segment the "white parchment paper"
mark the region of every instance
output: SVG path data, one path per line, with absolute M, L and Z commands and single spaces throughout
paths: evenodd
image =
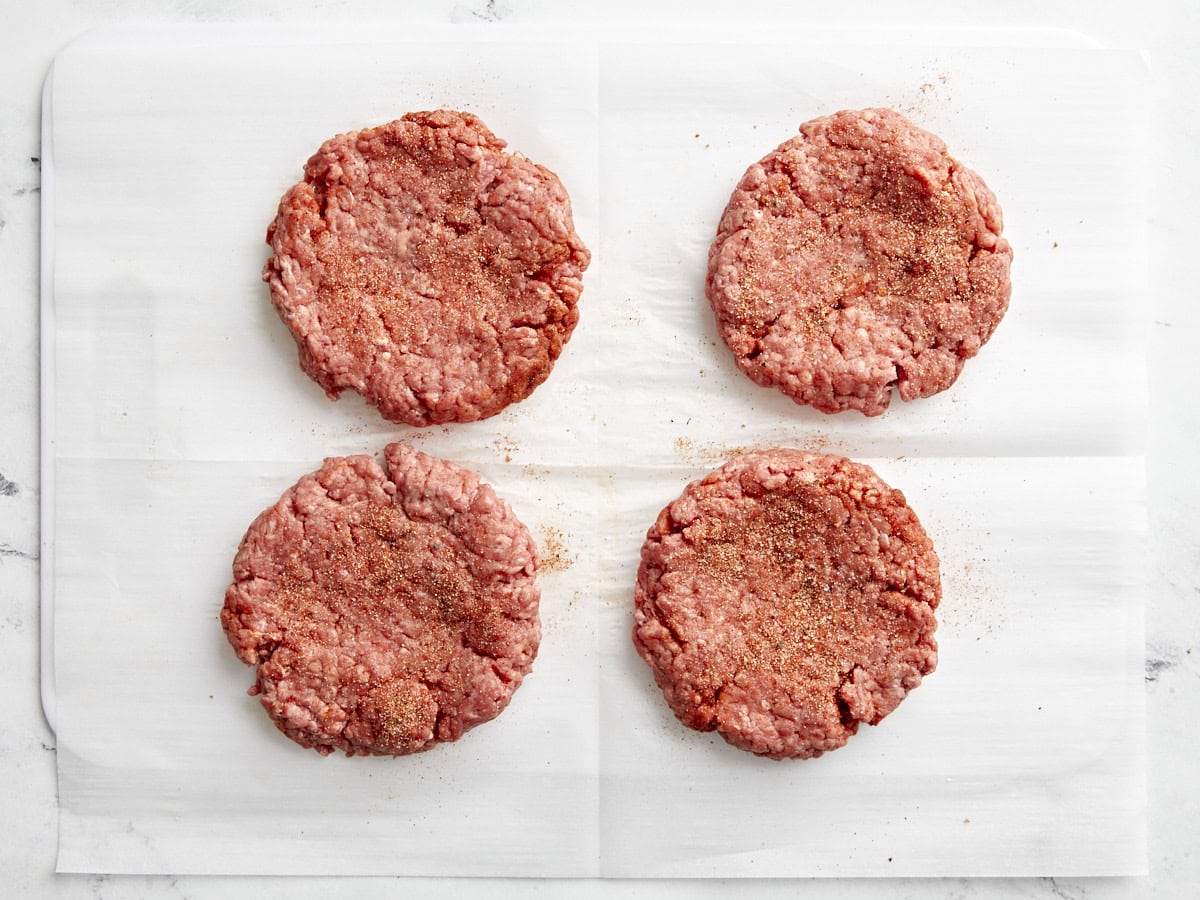
M 73 45 L 56 60 L 52 86 L 55 375 L 48 395 L 54 416 L 55 644 L 61 821 L 61 871 L 672 876 L 1127 874 L 1143 870 L 1141 303 L 1143 252 L 1136 58 L 1106 50 L 1002 46 L 838 44 L 782 31 L 768 44 L 739 41 L 736 32 L 630 40 L 631 35 L 488 28 L 360 35 L 209 28 L 105 32 Z M 578 229 L 593 251 L 578 329 L 549 380 L 527 401 L 484 423 L 420 430 L 390 425 L 353 395 L 331 404 L 303 374 L 260 280 L 266 223 L 307 157 L 328 135 L 441 105 L 473 110 L 514 148 L 558 172 L 572 195 Z M 234 659 L 216 620 L 235 547 L 250 519 L 326 455 L 377 451 L 396 438 L 477 469 L 510 501 L 552 562 L 542 579 L 544 640 L 534 671 L 501 718 L 436 751 L 401 759 L 320 758 L 281 737 L 246 691 L 254 675 Z M 777 443 L 843 453 L 868 462 L 908 496 L 939 548 L 945 585 L 939 670 L 887 720 L 819 761 L 776 763 L 755 758 L 677 725 L 628 640 L 632 583 L 644 529 L 685 484 L 743 448 Z M 703 296 L 705 251 L 731 187 L 746 167 L 818 114 L 863 105 L 892 105 L 939 134 L 1000 196 L 1016 253 L 1012 311 L 954 389 L 874 418 L 822 416 L 745 380 L 720 344 Z

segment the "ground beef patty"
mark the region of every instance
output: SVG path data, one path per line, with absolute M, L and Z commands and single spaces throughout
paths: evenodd
M 302 368 L 334 399 L 347 387 L 359 392 L 391 421 L 419 425 L 479 420 L 527 397 L 546 378 L 578 320 L 577 304 L 590 255 L 574 231 L 569 197 L 555 174 L 519 155 L 504 152 L 504 144 L 473 114 L 443 110 L 413 113 L 388 124 L 331 138 L 305 165 L 304 179 L 285 195 L 266 237 L 275 254 L 263 271 L 276 308 L 297 341 Z
M 769 758 L 809 758 L 842 746 L 863 722 L 877 725 L 936 666 L 935 615 L 941 592 L 937 558 L 932 545 L 900 491 L 889 488 L 869 467 L 838 457 L 783 449 L 743 454 L 684 490 L 682 496 L 663 510 L 647 535 L 637 576 L 634 643 L 679 720 L 695 730 L 716 730 L 732 745 Z
M 800 133 L 748 169 L 732 195 L 710 249 L 706 290 L 722 335 L 742 369 L 758 384 L 777 387 L 798 402 L 830 414 L 852 408 L 872 417 L 887 409 L 894 385 L 903 401 L 928 396 L 948 388 L 997 327 L 1009 304 L 1012 249 L 1002 235 L 1001 207 L 980 177 L 950 157 L 942 141 L 889 109 L 841 112 L 800 125 Z
M 386 474 L 369 455 L 327 459 L 321 469 L 304 477 L 250 525 L 233 563 L 234 581 L 226 593 L 221 623 L 240 660 L 258 668 L 253 688 L 278 728 L 294 741 L 322 753 L 400 755 L 429 749 L 499 715 L 531 667 L 539 645 L 537 558 L 531 536 L 504 501 L 472 472 L 397 443 L 385 448 Z

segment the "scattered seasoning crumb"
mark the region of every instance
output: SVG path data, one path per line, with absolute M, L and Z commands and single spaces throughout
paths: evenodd
M 498 452 L 503 454 L 504 462 L 512 462 L 512 454 L 518 452 L 520 448 L 518 443 L 514 439 L 507 435 L 500 435 L 492 442 L 491 446 Z
M 695 466 L 712 465 L 749 452 L 764 449 L 768 445 L 734 445 L 718 442 L 706 442 L 698 443 L 687 436 L 679 436 L 673 442 L 677 456 L 684 463 Z
M 540 530 L 542 538 L 541 559 L 541 570 L 548 572 L 560 572 L 570 568 L 574 564 L 576 558 L 570 554 L 562 531 L 554 527 L 543 525 Z
M 841 447 L 841 442 L 834 441 L 829 435 L 823 432 L 817 432 L 806 437 L 803 442 L 804 446 L 811 451 L 826 452 L 836 445 Z

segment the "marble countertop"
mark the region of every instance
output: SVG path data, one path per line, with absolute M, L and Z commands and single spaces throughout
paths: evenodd
M 1149 308 L 1150 409 L 1147 459 L 1151 537 L 1145 669 L 1148 738 L 1149 876 L 1123 879 L 1042 879 L 775 881 L 754 883 L 756 896 L 991 898 L 1186 897 L 1200 889 L 1200 856 L 1195 852 L 1200 792 L 1194 769 L 1200 686 L 1200 480 L 1189 476 L 1200 425 L 1200 395 L 1188 389 L 1200 324 L 1200 305 L 1191 271 L 1194 210 L 1200 203 L 1200 170 L 1193 164 L 1200 149 L 1200 66 L 1193 52 L 1200 41 L 1200 11 L 1186 0 L 1158 0 L 1129 10 L 1101 12 L 1084 0 L 1070 0 L 1048 12 L 1040 2 L 1020 2 L 974 12 L 959 2 L 893 2 L 879 25 L 1044 26 L 1080 31 L 1105 45 L 1143 50 L 1152 69 L 1146 100 L 1154 138 L 1150 180 L 1150 276 L 1145 298 Z M 58 50 L 88 29 L 120 22 L 296 22 L 396 20 L 439 22 L 562 22 L 591 17 L 711 18 L 728 15 L 727 4 L 710 1 L 649 4 L 620 0 L 571 8 L 546 0 L 436 0 L 404 9 L 383 0 L 315 0 L 298 8 L 282 0 L 235 3 L 224 0 L 112 0 L 94 4 L 49 0 L 9 10 L 0 43 L 0 261 L 5 287 L 0 296 L 0 374 L 6 387 L 0 431 L 0 677 L 7 702 L 0 734 L 0 791 L 6 800 L 0 861 L 7 896 L 96 896 L 100 897 L 273 895 L 320 896 L 351 887 L 347 880 L 189 877 L 59 876 L 54 873 L 57 833 L 55 740 L 42 715 L 38 690 L 39 442 L 38 324 L 40 97 L 42 78 Z M 415 889 L 423 896 L 457 896 L 465 890 L 525 896 L 570 895 L 697 896 L 736 890 L 737 882 L 519 882 L 370 880 L 353 886 L 371 893 Z M 756 17 L 840 25 L 836 10 L 775 2 L 760 4 Z M 1096 378 L 1121 377 L 1100 367 Z

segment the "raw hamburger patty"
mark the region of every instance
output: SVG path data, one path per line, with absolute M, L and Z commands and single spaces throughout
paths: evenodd
M 546 378 L 578 320 L 577 304 L 590 255 L 574 231 L 569 197 L 555 174 L 517 154 L 505 153 L 504 144 L 473 114 L 443 110 L 412 113 L 388 124 L 331 138 L 305 165 L 304 179 L 285 195 L 266 237 L 275 254 L 264 269 L 274 305 L 298 344 L 301 366 L 334 400 L 344 388 L 357 390 L 390 421 L 422 425 L 479 420 L 527 397 Z
M 716 730 L 732 745 L 770 758 L 811 758 L 844 745 L 861 723 L 878 724 L 936 667 L 935 614 L 941 593 L 937 555 L 902 493 L 885 485 L 869 467 L 838 457 L 784 449 L 743 454 L 688 488 L 659 514 L 644 543 L 636 584 L 634 642 L 680 722 L 699 731 Z
M 220 621 L 240 660 L 257 668 L 257 682 L 252 688 L 279 729 L 297 743 L 323 753 L 398 755 L 427 750 L 499 715 L 530 669 L 539 645 L 537 557 L 529 532 L 502 499 L 473 473 L 398 443 L 385 448 L 386 474 L 369 455 L 327 459 L 319 470 L 305 476 L 250 525 L 233 563 L 234 582 L 227 590 Z
M 1001 235 L 1002 217 L 996 198 L 977 175 L 950 157 L 942 141 L 889 109 L 840 112 L 802 124 L 799 134 L 750 167 L 733 192 L 710 249 L 706 290 L 722 335 L 742 369 L 758 384 L 777 387 L 797 402 L 830 414 L 852 408 L 872 417 L 887 409 L 893 385 L 905 401 L 946 390 L 991 335 L 1006 311 L 1010 294 L 1011 247 Z

